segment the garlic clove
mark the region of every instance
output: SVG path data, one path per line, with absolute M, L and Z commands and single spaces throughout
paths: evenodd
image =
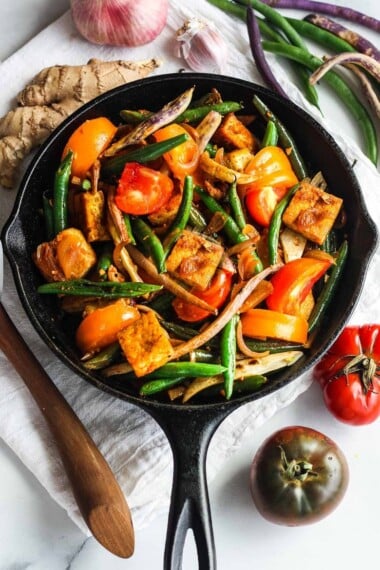
M 176 55 L 183 58 L 193 71 L 219 73 L 224 72 L 228 54 L 227 45 L 223 38 L 215 27 L 210 23 L 198 18 L 192 18 L 185 21 L 182 27 L 176 33 L 177 46 L 176 47 Z

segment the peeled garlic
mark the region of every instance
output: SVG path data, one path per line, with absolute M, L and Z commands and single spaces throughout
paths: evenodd
M 227 59 L 227 46 L 224 40 L 218 31 L 212 24 L 198 18 L 191 18 L 185 22 L 181 28 L 176 32 L 177 46 L 177 56 L 183 58 L 192 70 L 202 72 L 219 73 L 224 71 L 225 66 Z

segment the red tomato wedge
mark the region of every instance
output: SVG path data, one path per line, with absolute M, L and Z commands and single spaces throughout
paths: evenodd
M 289 262 L 280 268 L 270 280 L 273 286 L 273 293 L 266 298 L 266 303 L 269 309 L 290 315 L 298 315 L 302 314 L 301 305 L 317 281 L 324 275 L 331 265 L 332 261 L 328 259 L 323 260 L 304 257 Z
M 173 182 L 167 175 L 135 162 L 131 162 L 126 164 L 120 178 L 115 197 L 115 202 L 119 209 L 125 213 L 135 215 L 147 215 L 155 212 L 165 205 L 170 198 L 174 187 Z
M 233 274 L 223 269 L 218 269 L 215 274 L 208 288 L 203 291 L 193 288 L 190 292 L 203 300 L 216 309 L 220 308 L 226 300 L 231 290 Z M 209 312 L 180 299 L 176 298 L 172 304 L 177 315 L 181 320 L 189 322 L 198 322 L 210 316 Z

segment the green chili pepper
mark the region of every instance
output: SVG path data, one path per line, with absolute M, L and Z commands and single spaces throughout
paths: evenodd
M 344 269 L 348 254 L 348 244 L 346 240 L 341 243 L 335 263 L 332 267 L 328 279 L 323 288 L 316 302 L 309 319 L 309 334 L 315 330 L 321 323 L 323 317 L 334 296 L 336 290 L 341 278 Z
M 279 142 L 281 146 L 286 152 L 295 173 L 300 180 L 308 176 L 307 170 L 303 160 L 292 137 L 281 121 L 272 112 L 267 106 L 256 94 L 253 99 L 253 104 L 257 110 L 267 123 L 271 119 L 275 124 L 278 132 Z
M 165 254 L 163 246 L 159 238 L 146 222 L 139 217 L 131 218 L 132 229 L 137 240 L 139 242 L 152 258 L 158 272 L 162 273 L 166 271 L 165 258 Z
M 53 211 L 54 233 L 56 235 L 68 227 L 68 219 L 67 200 L 72 163 L 74 155 L 72 151 L 69 151 L 61 163 L 55 175 L 53 194 Z
M 166 390 L 181 383 L 186 379 L 181 377 L 176 378 L 167 378 L 152 380 L 145 383 L 140 387 L 139 394 L 142 396 L 149 396 Z
M 198 122 L 204 118 L 210 111 L 215 111 L 223 115 L 232 112 L 236 112 L 242 109 L 243 107 L 242 103 L 234 101 L 224 101 L 224 102 L 199 106 L 186 109 L 183 113 L 176 118 L 177 123 L 186 122 L 190 123 L 194 122 Z M 127 123 L 138 124 L 150 117 L 153 113 L 140 112 L 127 110 L 122 110 L 120 113 L 121 116 Z
M 299 184 L 295 184 L 288 192 L 277 205 L 272 216 L 269 228 L 268 235 L 268 243 L 269 261 L 270 265 L 277 263 L 277 254 L 280 230 L 282 222 L 282 217 L 284 212 L 292 197 L 295 193 L 299 187 Z
M 222 207 L 218 202 L 200 187 L 196 185 L 195 190 L 198 195 L 206 206 L 212 213 L 218 213 L 224 221 L 223 231 L 225 232 L 229 240 L 234 244 L 240 243 L 246 240 L 248 238 L 240 231 L 239 227 L 235 221 Z
M 228 193 L 228 199 L 234 219 L 239 229 L 242 230 L 245 228 L 246 224 L 245 216 L 241 202 L 239 196 L 237 192 L 237 186 L 235 181 L 229 186 Z
M 43 211 L 45 227 L 46 237 L 47 241 L 51 240 L 55 237 L 54 226 L 53 207 L 47 191 L 44 192 L 42 197 Z
M 143 295 L 160 290 L 162 286 L 138 282 L 112 282 L 108 281 L 96 282 L 84 279 L 75 279 L 75 280 L 47 283 L 40 285 L 37 289 L 38 293 L 45 294 L 72 295 L 79 296 L 92 296 L 104 298 L 134 297 Z
M 83 368 L 91 370 L 100 370 L 112 364 L 120 353 L 120 345 L 117 341 L 104 349 L 90 359 L 83 362 Z
M 106 177 L 115 176 L 119 176 L 122 172 L 126 163 L 133 162 L 145 163 L 155 160 L 174 148 L 183 143 L 189 138 L 187 134 L 182 134 L 159 142 L 149 144 L 123 154 L 118 155 L 105 161 L 102 166 L 102 175 Z
M 193 181 L 191 176 L 185 176 L 183 191 L 181 202 L 179 208 L 172 224 L 164 240 L 163 244 L 165 256 L 169 254 L 172 247 L 176 242 L 187 225 L 190 215 L 193 197 Z
M 263 139 L 262 138 L 261 148 L 262 148 L 269 146 L 276 146 L 278 141 L 278 133 L 277 128 L 275 124 L 272 120 L 268 120 L 267 124 Z
M 361 128 L 365 145 L 365 150 L 368 157 L 375 165 L 377 164 L 378 152 L 377 133 L 371 118 L 367 110 L 344 79 L 333 71 L 329 71 L 324 75 L 324 79 L 335 92 L 351 113 Z M 262 44 L 265 50 L 302 63 L 314 72 L 324 62 L 319 58 L 314 56 L 301 48 L 275 42 L 263 41 Z
M 221 335 L 221 364 L 225 366 L 226 370 L 223 372 L 224 382 L 224 390 L 226 399 L 230 400 L 233 390 L 236 365 L 236 328 L 239 317 L 238 315 L 234 315 L 224 328 Z

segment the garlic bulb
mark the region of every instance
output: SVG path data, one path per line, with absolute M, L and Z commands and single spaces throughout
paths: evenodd
M 145 44 L 150 42 L 160 34 L 166 23 L 168 11 L 168 0 L 71 0 L 71 11 L 74 23 L 80 34 L 89 41 L 96 44 L 105 44 L 131 47 Z
M 176 32 L 177 46 L 177 57 L 183 57 L 190 68 L 195 71 L 206 72 L 223 72 L 227 59 L 227 46 L 223 38 L 218 31 L 212 24 L 198 18 L 191 18 L 185 22 L 181 28 Z

